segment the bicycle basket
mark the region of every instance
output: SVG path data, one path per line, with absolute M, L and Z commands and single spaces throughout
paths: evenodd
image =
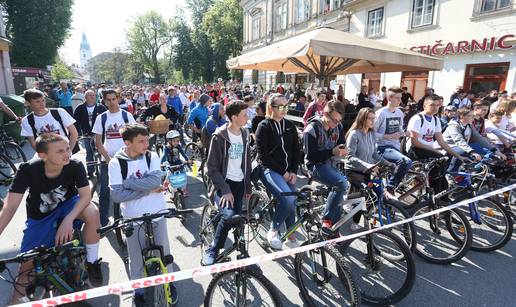
M 172 172 L 174 173 L 170 173 L 168 179 L 173 188 L 177 188 L 176 189 L 185 187 L 187 184 L 187 174 L 184 172 Z

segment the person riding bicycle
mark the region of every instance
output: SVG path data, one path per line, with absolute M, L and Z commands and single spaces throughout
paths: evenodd
M 211 114 L 201 132 L 201 142 L 205 153 L 207 154 L 209 150 L 210 141 L 212 136 L 216 129 L 222 126 L 227 123 L 225 116 L 225 106 L 220 103 L 213 103 L 211 106 Z
M 338 235 L 338 232 L 334 234 L 330 231 L 331 227 L 340 219 L 341 213 L 341 204 L 348 190 L 349 186 L 347 178 L 337 169 L 332 166 L 331 161 L 332 157 L 342 158 L 348 154 L 345 144 L 345 138 L 341 121 L 346 108 L 342 102 L 336 100 L 332 100 L 325 105 L 322 115 L 314 118 L 308 123 L 303 133 L 303 141 L 307 168 L 312 172 L 313 177 L 329 187 L 333 187 L 337 189 L 331 192 L 328 196 L 322 219 L 323 231 L 329 236 Z
M 152 106 L 145 110 L 145 111 L 140 117 L 139 121 L 146 124 L 149 119 L 151 120 L 155 119 L 160 115 L 164 117 L 170 121 L 169 126 L 169 130 L 173 129 L 173 123 L 178 121 L 179 115 L 172 106 L 167 106 L 166 94 L 162 93 L 159 98 L 159 103 Z M 157 135 L 152 135 L 149 140 L 151 148 L 153 147 L 156 141 Z
M 408 141 L 409 156 L 418 159 L 441 158 L 443 155 L 437 146 L 439 146 L 443 149 L 450 155 L 461 161 L 466 159 L 452 149 L 444 140 L 442 133 L 440 121 L 436 115 L 439 107 L 438 101 L 440 97 L 436 95 L 432 95 L 425 98 L 423 104 L 423 111 L 415 115 L 410 119 L 407 127 L 410 137 Z M 432 179 L 431 185 L 436 193 L 443 190 L 441 178 L 445 167 L 442 165 L 431 170 L 429 175 Z
M 29 194 L 26 201 L 27 219 L 21 246 L 20 252 L 25 252 L 40 246 L 51 247 L 68 242 L 73 238 L 73 228 L 74 220 L 79 219 L 84 222 L 83 236 L 87 253 L 86 258 L 86 264 L 90 281 L 94 286 L 100 286 L 102 282 L 102 275 L 98 253 L 100 238 L 96 231 L 100 226 L 99 213 L 95 205 L 91 204 L 91 198 L 89 184 L 83 164 L 79 161 L 71 158 L 71 152 L 68 140 L 61 135 L 51 133 L 38 136 L 35 141 L 36 149 L 39 159 L 34 159 L 26 163 L 21 164 L 7 195 L 4 206 L 0 212 L 0 236 L 15 214 L 28 188 Z M 24 262 L 20 268 L 20 272 L 12 299 L 13 304 L 21 303 L 17 300 L 25 295 L 25 289 L 20 289 L 17 285 L 27 285 L 30 277 L 28 273 L 32 268 L 32 262 Z M 4 238 L 2 242 L 9 241 Z
M 162 193 L 160 161 L 156 153 L 148 151 L 149 141 L 149 133 L 146 127 L 140 124 L 129 124 L 120 130 L 125 146 L 121 148 L 109 162 L 109 185 L 113 201 L 120 203 L 123 218 L 132 218 L 139 217 L 145 214 L 154 214 L 166 208 L 166 202 Z M 127 238 L 127 246 L 130 276 L 132 280 L 142 278 L 143 275 L 141 249 L 146 247 L 141 245 L 145 240 L 145 233 L 143 227 L 135 227 L 136 231 Z M 154 221 L 154 233 L 156 244 L 162 246 L 164 255 L 170 255 L 169 241 L 167 231 L 166 220 L 162 218 Z M 144 306 L 143 288 L 135 290 L 134 302 L 136 306 Z M 177 303 L 178 298 L 177 291 L 171 282 L 170 287 L 172 295 L 173 304 Z M 172 273 L 172 264 L 167 264 L 168 271 Z
M 247 122 L 247 105 L 241 101 L 231 101 L 226 107 L 226 114 L 230 121 L 230 123 L 221 127 L 213 134 L 207 160 L 207 175 L 211 181 L 209 192 L 210 198 L 215 200 L 219 207 L 221 216 L 220 221 L 218 222 L 213 241 L 203 256 L 203 265 L 212 265 L 215 261 L 220 249 L 223 248 L 230 228 L 226 224 L 226 220 L 232 216 L 241 213 L 243 201 L 244 197 L 248 198 L 251 192 L 251 164 L 248 132 L 244 127 Z M 218 197 L 221 201 L 216 201 Z
M 209 109 L 213 100 L 210 96 L 206 94 L 202 94 L 199 99 L 199 103 L 194 109 L 190 111 L 187 121 L 187 124 L 192 125 L 194 133 L 193 138 L 194 143 L 201 135 L 201 129 L 204 127 L 209 116 Z
M 483 156 L 491 151 L 495 151 L 504 161 L 506 158 L 489 140 L 485 138 L 474 128 L 472 126 L 474 115 L 471 109 L 464 107 L 457 110 L 457 120 L 450 121 L 447 130 L 442 134 L 445 141 L 455 152 L 464 157 L 471 158 L 475 160 L 480 161 Z M 448 172 L 457 172 L 462 164 L 458 159 L 452 158 L 451 162 L 448 169 Z M 453 183 L 453 179 L 447 176 L 449 183 Z M 478 144 L 474 147 L 469 144 Z
M 387 106 L 381 108 L 375 113 L 376 119 L 374 123 L 374 128 L 376 135 L 376 143 L 378 147 L 378 153 L 386 160 L 396 164 L 397 168 L 394 174 L 388 179 L 386 191 L 390 196 L 394 195 L 394 191 L 412 166 L 412 160 L 401 153 L 401 146 L 400 139 L 405 133 L 403 129 L 404 123 L 404 114 L 399 108 L 403 90 L 398 87 L 390 87 L 387 92 Z M 364 123 L 369 125 L 369 122 Z
M 288 230 L 295 222 L 296 196 L 282 196 L 281 192 L 292 192 L 296 191 L 295 183 L 296 185 L 298 166 L 300 159 L 299 137 L 295 125 L 284 117 L 288 109 L 288 104 L 286 98 L 280 94 L 274 94 L 270 96 L 267 106 L 266 118 L 260 122 L 256 131 L 256 142 L 258 157 L 262 170 L 260 177 L 266 188 L 278 200 L 278 204 L 275 209 L 271 227 L 267 234 L 267 239 L 272 249 L 282 249 L 282 242 L 278 233 L 283 222 Z M 297 245 L 296 235 L 292 234 L 288 240 L 290 245 Z
M 191 164 L 192 162 L 187 156 L 180 143 L 181 137 L 179 132 L 175 130 L 170 130 L 166 135 L 166 137 L 168 144 L 165 146 L 163 155 L 161 158 L 161 163 L 167 163 L 171 166 L 178 165 L 182 165 L 181 155 L 187 163 Z M 186 187 L 184 187 L 183 191 L 185 198 L 188 194 Z

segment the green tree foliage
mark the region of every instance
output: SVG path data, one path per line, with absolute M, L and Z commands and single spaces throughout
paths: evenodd
M 72 71 L 64 62 L 61 58 L 57 57 L 55 62 L 52 66 L 51 75 L 52 81 L 56 82 L 60 82 L 62 80 L 68 80 L 72 79 L 74 75 Z
M 206 13 L 203 19 L 203 29 L 209 40 L 215 55 L 214 59 L 215 75 L 226 78 L 228 77 L 228 71 L 226 67 L 226 59 L 237 56 L 242 49 L 243 39 L 243 11 L 239 4 L 239 0 L 216 0 Z
M 178 16 L 173 19 L 172 28 L 172 32 L 174 39 L 172 46 L 172 59 L 170 68 L 176 68 L 182 72 L 183 79 L 188 80 L 194 74 L 196 63 L 195 59 L 197 55 L 195 47 L 192 41 L 191 30 L 183 17 Z
M 185 0 L 190 9 L 192 17 L 192 31 L 191 33 L 192 41 L 194 45 L 196 54 L 194 66 L 194 78 L 198 79 L 202 79 L 202 81 L 209 82 L 213 81 L 214 77 L 214 62 L 215 62 L 213 49 L 208 37 L 202 26 L 204 17 L 206 13 L 212 6 L 214 1 L 212 0 Z
M 147 69 L 152 72 L 155 83 L 161 83 L 161 75 L 162 71 L 158 57 L 164 52 L 164 48 L 171 42 L 172 38 L 170 34 L 171 30 L 170 24 L 156 11 L 150 11 L 142 15 L 137 17 L 127 33 L 127 39 L 129 44 L 129 48 L 136 59 L 144 64 L 145 69 Z
M 123 53 L 119 48 L 115 48 L 113 52 L 105 52 L 98 55 L 88 61 L 86 69 L 90 74 L 90 78 L 95 82 L 111 82 L 116 84 L 124 82 L 133 82 L 130 71 L 132 67 L 131 62 L 131 55 L 127 53 Z
M 71 26 L 71 20 L 73 0 L 2 0 L 0 3 L 4 8 L 7 15 L 7 32 L 8 38 L 13 42 L 11 59 L 13 66 L 22 67 L 33 67 L 44 68 L 53 62 L 57 55 L 58 48 L 62 46 L 69 34 L 69 30 Z

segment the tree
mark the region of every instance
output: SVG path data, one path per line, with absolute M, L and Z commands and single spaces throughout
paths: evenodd
M 242 49 L 243 41 L 243 11 L 239 4 L 239 0 L 216 0 L 203 18 L 203 28 L 209 40 L 215 55 L 215 75 L 223 77 L 228 77 L 228 70 L 226 67 L 226 60 L 230 57 L 234 57 L 238 55 Z
M 195 47 L 192 41 L 191 30 L 183 18 L 180 13 L 178 16 L 173 19 L 172 29 L 174 40 L 172 46 L 172 62 L 169 69 L 176 69 L 181 70 L 184 79 L 186 80 L 190 79 L 195 68 L 196 63 L 194 60 L 197 54 Z
M 172 38 L 170 34 L 171 30 L 170 24 L 166 22 L 160 14 L 155 11 L 150 11 L 138 17 L 137 17 L 127 33 L 127 39 L 129 44 L 129 48 L 135 58 L 143 63 L 146 69 L 149 69 L 154 74 L 154 83 L 161 83 L 161 71 L 158 57 L 165 47 L 171 42 Z
M 57 57 L 55 62 L 52 66 L 51 75 L 52 80 L 55 82 L 59 82 L 62 80 L 68 80 L 72 79 L 74 75 L 72 71 L 64 62 L 61 58 Z
M 24 67 L 22 66 L 44 68 L 53 62 L 57 55 L 57 51 L 64 43 L 69 34 L 69 30 L 71 26 L 71 20 L 73 0 L 2 0 L 0 3 L 4 8 L 7 15 L 7 24 L 6 28 L 8 38 L 13 42 L 12 49 L 11 59 L 13 66 Z

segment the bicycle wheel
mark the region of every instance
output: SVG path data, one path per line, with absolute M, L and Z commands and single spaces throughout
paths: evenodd
M 294 259 L 296 284 L 300 290 L 304 303 L 309 306 L 358 306 L 360 303 L 360 292 L 342 255 L 333 247 L 328 247 L 330 246 L 311 250 L 304 253 L 297 254 Z M 309 244 L 308 240 L 303 245 Z
M 250 212 L 250 216 L 254 217 L 257 221 L 251 226 L 258 243 L 263 249 L 268 250 L 270 247 L 267 238 L 267 234 L 271 226 L 273 214 L 273 206 L 268 206 L 270 200 L 265 192 L 254 190 L 251 195 L 248 204 L 248 211 Z
M 204 303 L 204 307 L 219 306 L 281 306 L 281 301 L 279 295 L 271 282 L 260 273 L 254 270 L 245 268 L 235 269 L 223 272 L 215 275 L 209 285 L 206 292 Z
M 17 169 L 16 166 L 12 163 L 10 159 L 4 155 L 5 154 L 0 153 L 0 184 L 5 185 L 10 185 L 16 174 Z
M 122 249 L 126 249 L 126 239 L 122 229 L 121 228 L 117 228 L 116 230 L 115 228 L 115 234 L 117 242 Z M 120 204 L 118 203 L 113 203 L 113 214 L 114 220 L 122 219 L 123 217 L 121 211 Z
M 350 241 L 345 241 L 341 246 L 341 250 L 353 274 L 354 279 L 361 291 L 362 302 L 372 305 L 389 305 L 394 304 L 400 301 L 408 295 L 414 285 L 416 272 L 414 259 L 408 247 L 403 240 L 396 235 L 388 231 L 380 230 L 376 232 Z M 398 262 L 391 259 L 400 259 Z
M 191 142 L 187 144 L 185 148 L 185 153 L 188 158 L 192 160 L 203 161 L 203 154 L 202 150 L 199 146 L 199 145 L 193 142 Z
M 216 207 L 210 202 L 204 206 L 201 216 L 200 228 L 200 232 L 199 236 L 200 238 L 201 252 L 203 256 L 206 250 L 210 245 L 213 241 L 217 224 L 217 219 L 218 211 Z
M 208 190 L 208 178 L 206 173 L 205 172 L 205 166 L 206 162 L 204 159 L 201 163 L 201 165 L 199 167 L 199 173 L 201 177 L 202 181 L 203 184 L 206 190 Z
M 417 244 L 415 253 L 426 261 L 437 264 L 449 264 L 460 260 L 469 250 L 471 246 L 472 236 L 471 227 L 465 215 L 457 209 L 452 210 L 413 221 L 417 238 Z M 414 209 L 413 216 L 424 214 L 431 211 L 430 201 L 426 201 L 418 204 Z
M 6 157 L 10 159 L 13 164 L 19 164 L 17 163 L 27 162 L 27 158 L 22 149 L 19 145 L 13 142 L 5 142 L 4 145 L 4 153 Z
M 383 202 L 382 219 L 383 223 L 393 223 L 408 219 L 412 216 L 404 209 L 404 204 L 398 201 L 389 199 L 384 199 Z M 402 224 L 389 229 L 387 230 L 397 235 L 406 242 L 412 252 L 416 247 L 416 234 L 414 226 L 412 222 Z M 375 213 L 374 218 L 378 220 L 378 214 Z
M 172 304 L 169 304 L 168 301 L 171 298 L 167 298 L 167 292 L 165 288 L 168 288 L 168 284 L 159 285 L 145 288 L 144 289 L 144 294 L 145 302 L 144 306 L 149 306 L 147 307 L 156 306 L 164 306 L 162 307 L 172 306 Z M 147 276 L 155 276 L 163 274 L 159 264 L 160 263 L 153 262 L 146 267 L 147 272 Z M 169 295 L 171 293 L 168 291 Z
M 174 198 L 174 203 L 177 209 L 182 209 L 186 208 L 184 196 L 182 191 L 178 189 L 175 191 Z
M 469 225 L 470 224 L 472 232 L 472 239 L 471 250 L 482 252 L 489 252 L 501 248 L 507 244 L 511 238 L 513 231 L 513 225 L 512 220 L 505 208 L 499 203 L 488 199 L 478 200 L 478 212 L 480 216 L 480 222 L 478 223 L 470 219 Z M 467 206 L 461 206 L 456 208 L 469 217 L 470 213 Z M 463 237 L 458 234 L 453 233 L 455 240 L 461 241 Z

